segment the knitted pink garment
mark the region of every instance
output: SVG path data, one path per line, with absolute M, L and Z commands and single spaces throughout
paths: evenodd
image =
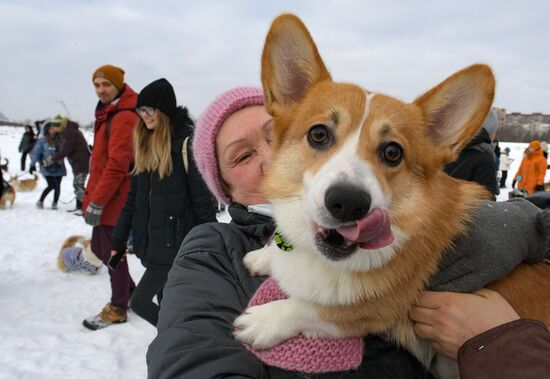
M 326 338 L 310 339 L 300 335 L 265 350 L 255 350 L 246 345 L 246 347 L 262 361 L 268 365 L 288 370 L 309 373 L 319 373 L 345 371 L 356 369 L 360 366 L 363 356 L 364 342 L 362 337 L 336 339 Z M 249 306 L 259 305 L 273 301 L 286 299 L 287 297 L 278 286 L 277 282 L 269 277 L 258 289 L 250 301 Z

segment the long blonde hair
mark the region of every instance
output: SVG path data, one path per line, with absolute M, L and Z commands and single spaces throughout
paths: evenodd
M 172 134 L 170 120 L 168 116 L 157 109 L 158 119 L 158 124 L 156 128 L 152 130 L 148 130 L 142 118 L 140 118 L 134 132 L 135 163 L 131 174 L 139 174 L 143 172 L 157 172 L 161 179 L 171 174 L 173 169 L 171 153 L 171 140 Z

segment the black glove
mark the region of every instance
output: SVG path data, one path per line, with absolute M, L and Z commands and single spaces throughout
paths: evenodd
M 536 185 L 535 190 L 537 192 L 541 191 L 545 191 L 544 185 L 542 184 L 538 185 Z
M 515 188 L 516 182 L 516 180 L 513 180 L 512 184 L 512 188 Z
M 92 203 L 90 203 L 87 208 L 85 212 L 84 219 L 87 224 L 92 226 L 96 226 L 100 224 L 100 220 L 103 208 L 103 206 L 98 204 Z
M 36 168 L 35 166 L 31 166 L 29 170 L 29 173 L 32 174 L 33 174 L 36 169 Z

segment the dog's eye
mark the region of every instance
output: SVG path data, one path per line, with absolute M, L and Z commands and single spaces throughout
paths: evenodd
M 401 161 L 403 157 L 403 151 L 402 147 L 398 144 L 394 142 L 391 142 L 382 147 L 381 156 L 384 162 L 388 165 L 393 167 L 398 165 Z
M 320 124 L 316 124 L 309 129 L 307 138 L 309 143 L 311 147 L 316 148 L 321 148 L 328 147 L 328 145 L 332 143 L 333 138 L 330 131 L 326 125 Z

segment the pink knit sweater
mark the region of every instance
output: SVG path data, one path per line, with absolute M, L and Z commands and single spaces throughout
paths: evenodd
M 336 339 L 326 338 L 310 339 L 299 335 L 266 350 L 255 350 L 246 345 L 246 347 L 262 361 L 268 365 L 288 370 L 309 373 L 319 373 L 345 371 L 356 369 L 360 366 L 365 345 L 362 337 Z M 259 305 L 273 301 L 286 299 L 287 297 L 278 286 L 277 282 L 269 277 L 258 289 L 250 301 L 249 306 Z

